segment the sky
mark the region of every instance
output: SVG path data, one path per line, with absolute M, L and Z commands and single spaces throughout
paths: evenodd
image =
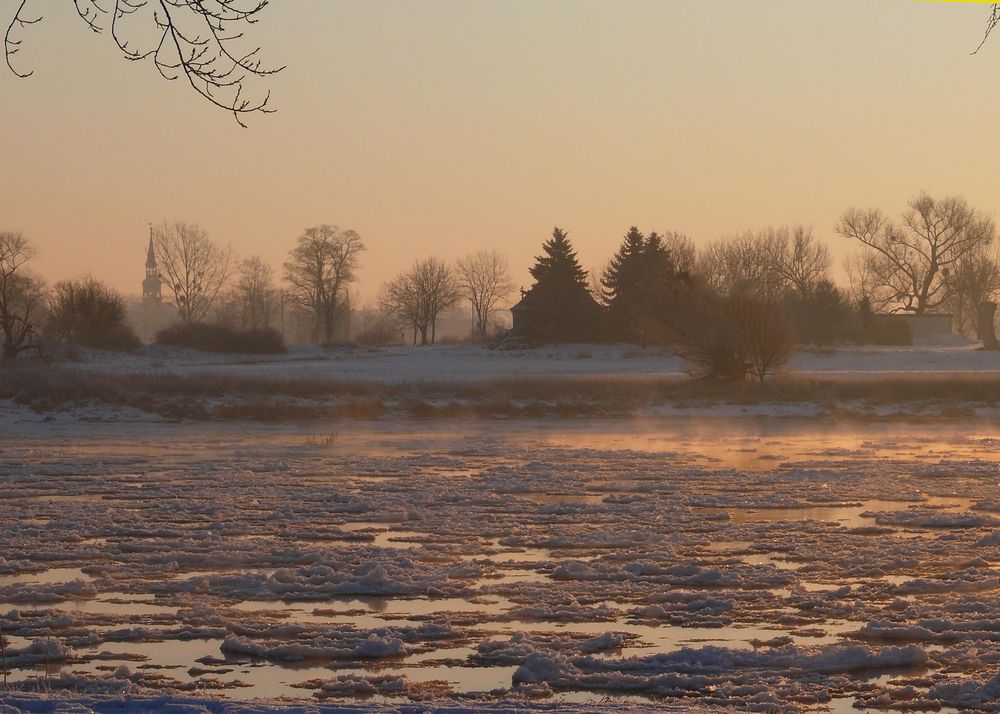
M 180 83 L 163 81 L 151 64 L 126 62 L 109 37 L 91 34 L 67 1 L 32 0 L 47 16 L 25 34 L 20 64 L 35 71 L 27 80 L 0 71 L 0 230 L 21 230 L 39 250 L 33 267 L 51 282 L 88 273 L 131 295 L 140 291 L 149 222 L 182 220 L 199 224 L 220 244 L 230 244 L 239 256 L 260 255 L 277 270 L 304 227 L 325 222 L 357 230 L 367 243 L 356 290 L 362 301 L 375 299 L 383 282 L 428 254 L 451 260 L 479 250 L 500 250 L 508 256 L 516 284 L 530 286 L 528 269 L 555 225 L 567 230 L 586 269 L 603 267 L 631 224 L 645 231 L 680 230 L 700 245 L 748 229 L 802 222 L 829 244 L 837 265 L 856 247 L 833 231 L 838 217 L 849 205 L 877 206 L 897 215 L 919 191 L 963 195 L 977 208 L 998 217 L 1000 194 L 997 190 L 1000 37 L 972 56 L 984 30 L 989 5 L 885 0 L 306 0 L 273 2 L 249 31 L 268 62 L 288 67 L 270 81 L 274 114 L 250 117 L 246 130 Z

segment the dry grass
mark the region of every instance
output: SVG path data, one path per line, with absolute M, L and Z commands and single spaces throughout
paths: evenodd
M 1000 374 L 822 378 L 788 376 L 767 382 L 737 385 L 670 378 L 635 378 L 509 377 L 476 381 L 388 383 L 293 377 L 280 378 L 212 373 L 181 375 L 157 373 L 108 374 L 91 372 L 78 368 L 29 365 L 0 368 L 0 399 L 10 399 L 41 412 L 94 405 L 130 407 L 172 418 L 250 420 L 297 420 L 321 417 L 377 418 L 389 415 L 416 417 L 589 417 L 629 415 L 650 407 L 700 407 L 722 405 L 817 404 L 832 413 L 863 407 L 897 406 L 916 413 L 963 413 L 964 408 L 1000 405 Z

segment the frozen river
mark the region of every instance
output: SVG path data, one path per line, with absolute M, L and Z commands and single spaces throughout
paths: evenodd
M 405 701 L 461 697 L 581 702 L 670 700 L 775 710 L 869 707 L 976 707 L 996 700 L 1000 684 L 991 681 L 1000 662 L 1000 453 L 996 422 L 733 419 L 721 418 L 576 421 L 356 421 L 325 425 L 169 424 L 57 424 L 11 432 L 0 444 L 0 615 L 11 686 L 102 694 L 170 692 L 239 698 Z

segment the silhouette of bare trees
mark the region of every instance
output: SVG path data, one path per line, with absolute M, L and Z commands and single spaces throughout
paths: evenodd
M 899 225 L 877 209 L 847 209 L 838 223 L 837 230 L 841 235 L 858 240 L 866 249 L 861 266 L 855 266 L 855 270 L 886 305 L 894 302 L 897 306 L 892 310 L 923 315 L 944 304 L 954 289 L 954 284 L 946 279 L 949 272 L 967 256 L 988 246 L 994 239 L 996 229 L 992 220 L 969 206 L 965 199 L 956 196 L 937 199 L 922 193 L 910 201 Z
M 829 268 L 830 260 L 828 249 L 813 237 L 812 230 L 802 226 L 791 226 L 757 232 L 748 232 L 710 244 L 702 254 L 698 269 L 708 284 L 721 294 L 732 294 L 742 289 L 752 289 L 759 293 L 778 295 L 794 292 L 805 298 L 825 276 Z
M 412 268 L 400 274 L 386 285 L 380 301 L 383 310 L 413 329 L 413 343 L 417 344 L 418 334 L 421 345 L 435 344 L 437 320 L 441 313 L 457 304 L 463 295 L 461 285 L 454 271 L 443 261 L 433 256 L 414 263 Z
M 180 222 L 164 224 L 153 229 L 153 242 L 161 277 L 182 322 L 187 325 L 199 322 L 207 316 L 213 304 L 230 277 L 234 260 L 230 248 L 221 248 L 209 240 L 205 232 L 197 225 Z
M 469 300 L 475 319 L 475 332 L 480 340 L 486 339 L 491 314 L 514 293 L 515 287 L 511 279 L 507 258 L 495 251 L 481 251 L 457 261 L 457 278 L 465 297 Z
M 234 295 L 242 328 L 253 330 L 270 327 L 272 314 L 275 310 L 278 299 L 278 293 L 274 286 L 274 270 L 258 256 L 252 256 L 240 262 L 237 282 Z
M 107 31 L 125 58 L 131 61 L 150 60 L 162 76 L 169 80 L 183 79 L 204 99 L 216 106 L 232 113 L 239 124 L 245 128 L 245 116 L 255 113 L 270 113 L 270 92 L 257 86 L 261 80 L 280 71 L 284 67 L 266 67 L 260 57 L 260 47 L 247 46 L 244 33 L 247 27 L 256 23 L 269 0 L 73 0 L 72 4 L 80 18 L 92 32 L 101 34 Z M 19 77 L 25 78 L 33 75 L 33 70 L 19 69 L 16 57 L 23 48 L 23 33 L 44 19 L 37 7 L 46 3 L 19 0 L 4 36 L 5 59 L 10 70 Z
M 347 301 L 347 287 L 354 281 L 360 255 L 365 249 L 361 236 L 352 230 L 341 230 L 335 226 L 325 224 L 305 229 L 299 238 L 296 247 L 290 251 L 288 261 L 284 264 L 289 300 L 303 310 L 312 320 L 312 342 L 332 343 Z
M 127 306 L 124 296 L 91 276 L 77 279 L 62 281 L 55 285 L 48 320 L 49 331 L 73 344 L 98 348 L 126 351 L 134 350 L 141 345 L 140 339 L 127 324 Z
M 0 329 L 3 339 L 3 361 L 13 360 L 22 353 L 32 350 L 40 350 L 42 345 L 41 326 L 44 318 L 46 294 L 44 283 L 27 269 L 26 265 L 35 255 L 35 251 L 23 234 L 12 232 L 0 232 Z

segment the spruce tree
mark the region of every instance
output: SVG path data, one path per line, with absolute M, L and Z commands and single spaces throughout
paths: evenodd
M 601 310 L 590 294 L 587 285 L 587 272 L 582 268 L 565 232 L 556 227 L 551 238 L 543 244 L 543 255 L 536 258 L 536 263 L 529 271 L 536 282 L 522 299 L 524 337 L 539 342 L 568 342 L 593 340 L 600 338 Z
M 568 239 L 566 232 L 556 227 L 553 232 L 553 236 L 543 244 L 543 255 L 536 258 L 536 264 L 530 270 L 531 275 L 536 281 L 536 285 L 558 285 L 568 290 L 578 289 L 587 292 L 587 272 L 580 266 L 577 256 Z
M 613 258 L 602 279 L 606 303 L 612 307 L 635 299 L 635 290 L 642 268 L 643 258 L 646 251 L 646 241 L 643 235 L 636 226 L 632 226 L 626 234 L 622 244 Z
M 690 275 L 678 269 L 676 261 L 667 243 L 657 233 L 651 233 L 646 242 L 643 259 L 643 271 L 640 280 L 640 291 L 643 296 L 643 307 L 639 337 L 640 341 L 647 343 L 662 343 L 671 341 L 675 337 L 671 324 L 676 318 L 684 293 L 691 289 Z

